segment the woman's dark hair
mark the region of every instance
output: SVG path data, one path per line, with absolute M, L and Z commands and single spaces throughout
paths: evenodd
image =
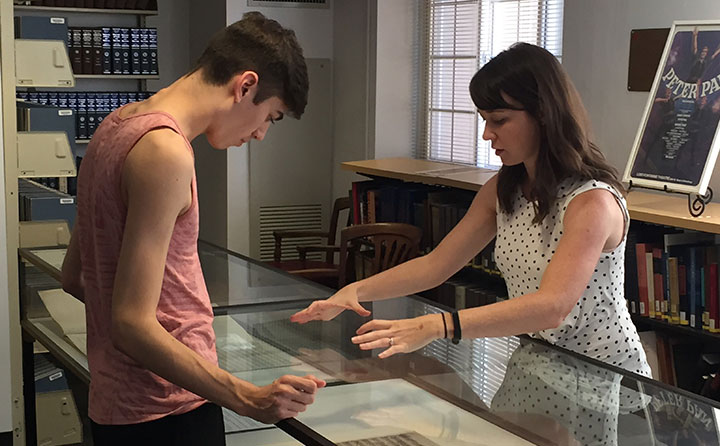
M 259 12 L 248 12 L 243 15 L 242 19 L 217 32 L 211 39 L 207 47 L 196 63 L 190 74 L 200 70 L 204 81 L 212 85 L 225 85 L 236 75 L 245 71 L 255 71 L 259 76 L 258 90 L 253 102 L 257 104 L 273 96 L 280 98 L 287 107 L 291 115 L 298 118 L 302 115 L 307 103 L 309 84 L 306 65 L 302 50 L 293 31 L 283 28 L 277 21 L 269 19 Z
M 486 111 L 502 109 L 525 110 L 537 121 L 540 129 L 540 144 L 534 181 L 531 185 L 529 199 L 534 203 L 535 211 L 534 223 L 542 222 L 556 202 L 559 183 L 570 176 L 604 181 L 624 194 L 624 188 L 617 178 L 617 172 L 607 161 L 596 145 L 590 139 L 590 128 L 586 113 L 578 94 L 558 60 L 548 51 L 540 47 L 525 43 L 517 43 L 492 59 L 475 74 L 470 83 L 470 94 L 477 109 Z M 523 163 L 512 166 L 502 166 L 498 175 L 498 199 L 501 210 L 505 213 L 513 212 L 512 198 L 528 176 Z

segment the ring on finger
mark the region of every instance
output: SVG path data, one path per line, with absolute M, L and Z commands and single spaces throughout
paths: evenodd
M 391 348 L 394 344 L 394 341 L 392 337 L 389 337 L 389 345 Z

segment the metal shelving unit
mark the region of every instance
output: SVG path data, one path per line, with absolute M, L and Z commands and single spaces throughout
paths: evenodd
M 24 418 L 26 403 L 23 396 L 23 359 L 22 338 L 20 324 L 19 272 L 18 263 L 19 231 L 18 185 L 17 120 L 15 94 L 16 85 L 15 48 L 13 13 L 13 6 L 11 2 L 0 2 L 0 52 L 3 56 L 0 64 L 2 88 L 2 131 L 4 158 L 4 212 L 5 224 L 3 228 L 6 233 L 1 235 L 0 246 L 4 242 L 6 248 L 7 282 L 7 306 L 0 309 L 8 315 L 8 332 L 0 333 L 0 337 L 9 339 L 10 349 L 9 366 L 10 372 L 12 405 L 11 410 L 11 421 L 13 432 L 12 440 L 14 445 L 26 445 L 26 432 Z
M 18 142 L 16 111 L 16 59 L 13 17 L 15 13 L 26 13 L 30 15 L 75 14 L 90 14 L 97 18 L 96 23 L 135 22 L 137 27 L 146 27 L 146 17 L 158 15 L 158 10 L 103 9 L 14 5 L 9 1 L 0 1 L 0 51 L 3 55 L 0 66 L 2 87 L 2 132 L 4 156 L 4 214 L 0 211 L 0 217 L 5 219 L 5 240 L 0 240 L 0 247 L 6 241 L 7 255 L 7 282 L 8 306 L 0 309 L 4 313 L 9 314 L 9 332 L 0 333 L 0 337 L 9 338 L 10 348 L 9 368 L 11 382 L 13 445 L 33 444 L 37 440 L 35 429 L 35 401 L 24 392 L 23 382 L 33 382 L 33 370 L 22 364 L 32 364 L 33 358 L 32 343 L 24 342 L 21 325 L 20 292 L 18 256 L 19 242 L 19 221 L 18 178 L 24 176 L 19 168 L 19 161 L 27 160 L 27 154 L 19 153 L 18 145 L 32 148 L 34 142 L 25 140 Z M 97 79 L 111 82 L 125 80 L 124 90 L 128 90 L 127 80 L 137 83 L 133 91 L 147 91 L 147 80 L 160 79 L 160 75 L 73 75 L 71 79 Z M 53 150 L 45 151 L 62 161 L 69 161 L 69 146 L 53 141 Z M 75 144 L 87 144 L 90 140 L 76 140 Z M 134 16 L 136 20 L 129 20 L 128 16 Z M 67 175 L 75 175 L 71 170 Z

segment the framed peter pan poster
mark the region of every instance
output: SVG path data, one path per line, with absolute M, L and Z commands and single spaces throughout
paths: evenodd
M 673 23 L 663 53 L 625 171 L 623 180 L 631 185 L 678 192 L 705 195 L 715 164 L 720 144 L 718 125 L 720 118 L 720 21 L 679 21 Z

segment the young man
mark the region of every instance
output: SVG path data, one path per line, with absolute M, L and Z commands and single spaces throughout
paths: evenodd
M 144 444 L 224 444 L 224 429 L 220 405 L 269 424 L 304 411 L 324 382 L 313 377 L 284 376 L 266 387 L 258 387 L 218 368 L 212 324 L 213 315 L 197 253 L 198 209 L 193 152 L 189 142 L 202 133 L 216 149 L 241 145 L 253 138 L 262 140 L 270 125 L 287 113 L 299 119 L 307 102 L 308 80 L 304 57 L 293 32 L 258 13 L 250 13 L 214 36 L 193 71 L 145 101 L 123 106 L 106 118 L 93 137 L 81 167 L 78 182 L 78 217 L 63 268 L 63 288 L 86 303 L 89 366 L 91 371 L 89 409 L 95 444 L 129 444 L 140 441 Z

